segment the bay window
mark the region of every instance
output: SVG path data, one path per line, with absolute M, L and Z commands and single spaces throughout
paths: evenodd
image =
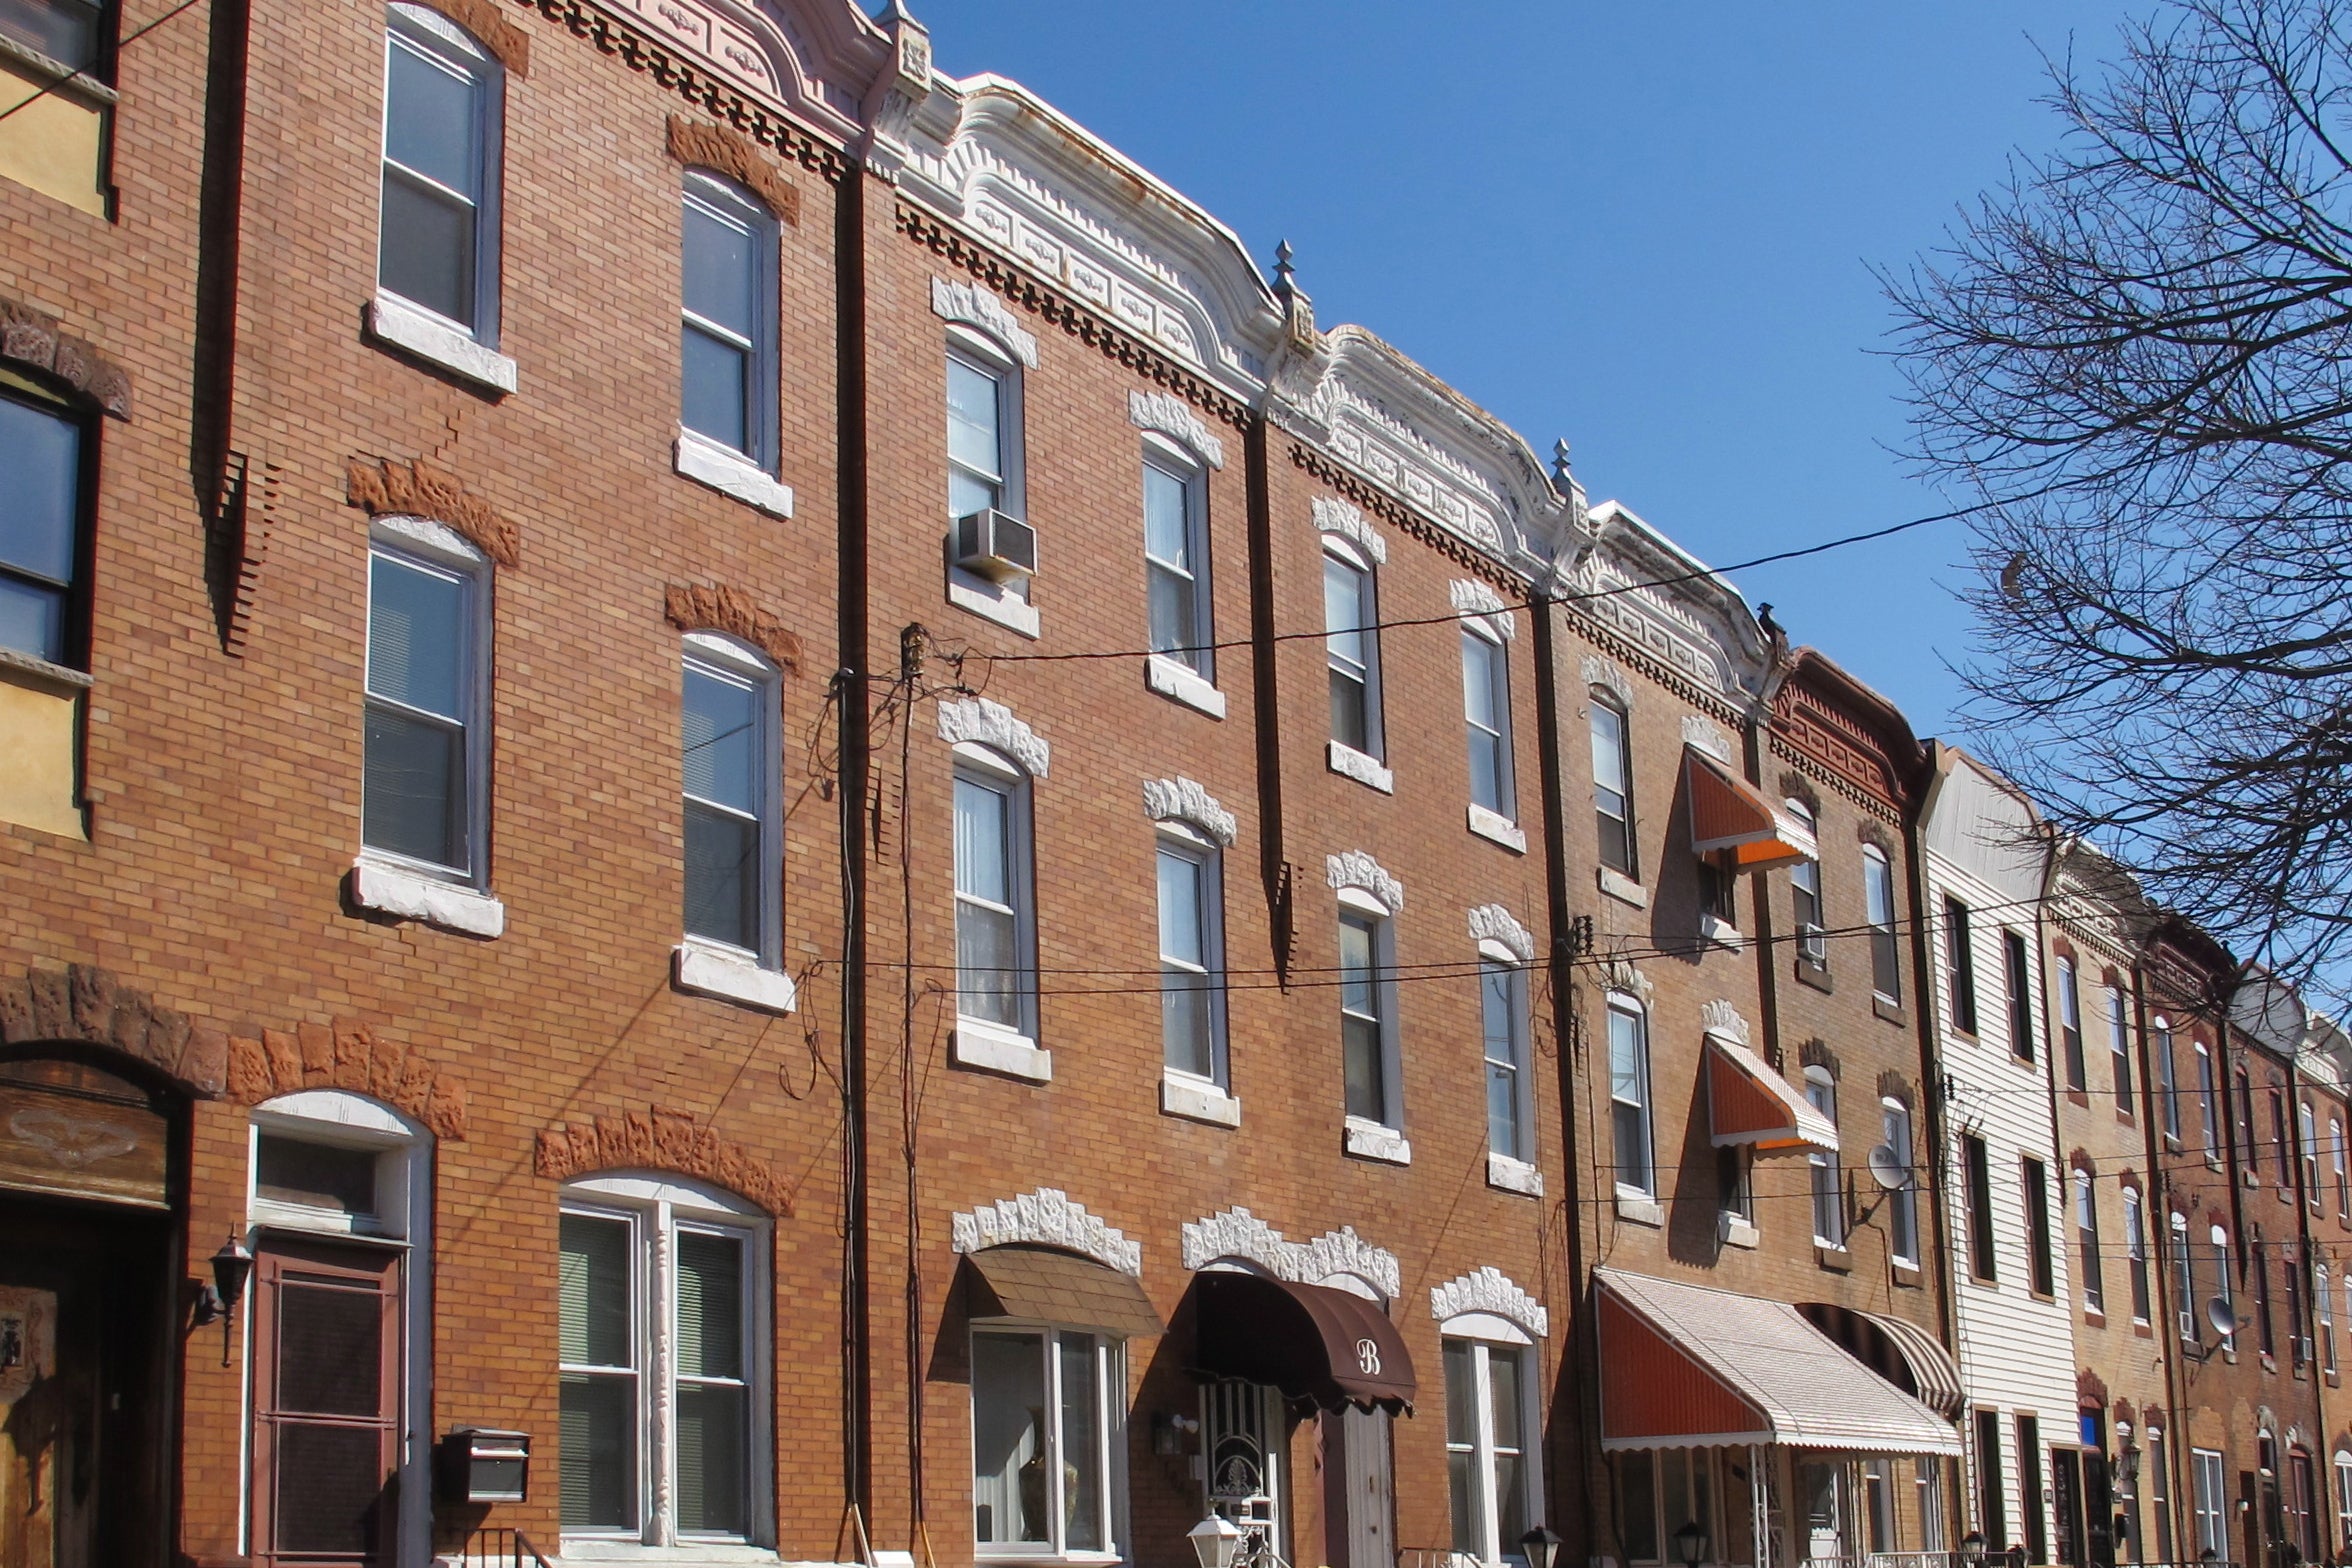
M 971 1334 L 971 1385 L 974 1469 L 974 1540 L 980 1557 L 1115 1555 L 1117 1475 L 1115 1467 L 1125 1390 L 1123 1346 L 1100 1335 L 1053 1328 L 986 1329 Z

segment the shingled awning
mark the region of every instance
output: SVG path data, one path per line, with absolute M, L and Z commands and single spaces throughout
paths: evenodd
M 1005 1245 L 968 1253 L 966 1262 L 977 1277 L 971 1291 L 969 1316 L 975 1319 L 1005 1318 L 1097 1329 L 1118 1338 L 1150 1337 L 1163 1333 L 1163 1325 L 1138 1280 L 1091 1258 L 1040 1246 Z

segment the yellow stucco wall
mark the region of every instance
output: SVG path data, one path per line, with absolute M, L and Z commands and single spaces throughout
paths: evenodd
M 97 215 L 105 216 L 106 202 L 102 179 L 107 110 L 67 86 L 58 88 L 17 110 L 13 107 L 34 97 L 49 79 L 14 60 L 0 57 L 0 111 L 8 115 L 0 121 L 0 175 Z
M 60 691 L 0 666 L 0 820 L 76 839 L 87 837 L 84 815 L 77 801 L 77 763 L 81 699 L 78 693 Z

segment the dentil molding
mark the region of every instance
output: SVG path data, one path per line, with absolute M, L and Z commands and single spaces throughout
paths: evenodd
M 1394 1253 L 1367 1243 L 1347 1225 L 1304 1243 L 1289 1240 L 1244 1207 L 1235 1207 L 1182 1226 L 1182 1257 L 1185 1268 L 1196 1271 L 1223 1257 L 1252 1262 L 1274 1277 L 1290 1283 L 1321 1284 L 1337 1276 L 1354 1274 L 1392 1300 L 1401 1293 L 1401 1266 Z
M 963 1255 L 1006 1244 L 1044 1245 L 1079 1253 L 1131 1277 L 1141 1277 L 1142 1244 L 1096 1217 L 1058 1188 L 1041 1188 L 1033 1192 L 951 1217 L 951 1250 Z

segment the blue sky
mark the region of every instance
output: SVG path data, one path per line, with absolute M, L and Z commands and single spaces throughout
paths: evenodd
M 1901 266 L 1936 242 L 1960 205 L 2003 178 L 2011 149 L 2051 146 L 2061 127 L 2043 106 L 2040 48 L 2090 61 L 2114 56 L 2117 25 L 2154 9 L 2154 0 L 1478 0 L 1209 0 L 1157 5 L 1098 0 L 913 0 L 947 72 L 996 71 L 1019 79 L 1224 219 L 1270 270 L 1274 243 L 1288 236 L 1321 322 L 1361 321 L 1510 422 L 1542 452 L 1565 434 L 1592 499 L 1618 498 L 1711 563 L 1731 562 L 1944 509 L 1950 500 L 1906 475 L 1900 374 L 1883 353 L 1890 316 L 1870 266 Z M 1958 687 L 1941 660 L 1966 656 L 1969 619 L 1950 591 L 1962 576 L 1963 526 L 1949 522 L 1815 560 L 1737 573 L 1743 592 L 1905 707 L 1921 734 L 1948 733 Z

